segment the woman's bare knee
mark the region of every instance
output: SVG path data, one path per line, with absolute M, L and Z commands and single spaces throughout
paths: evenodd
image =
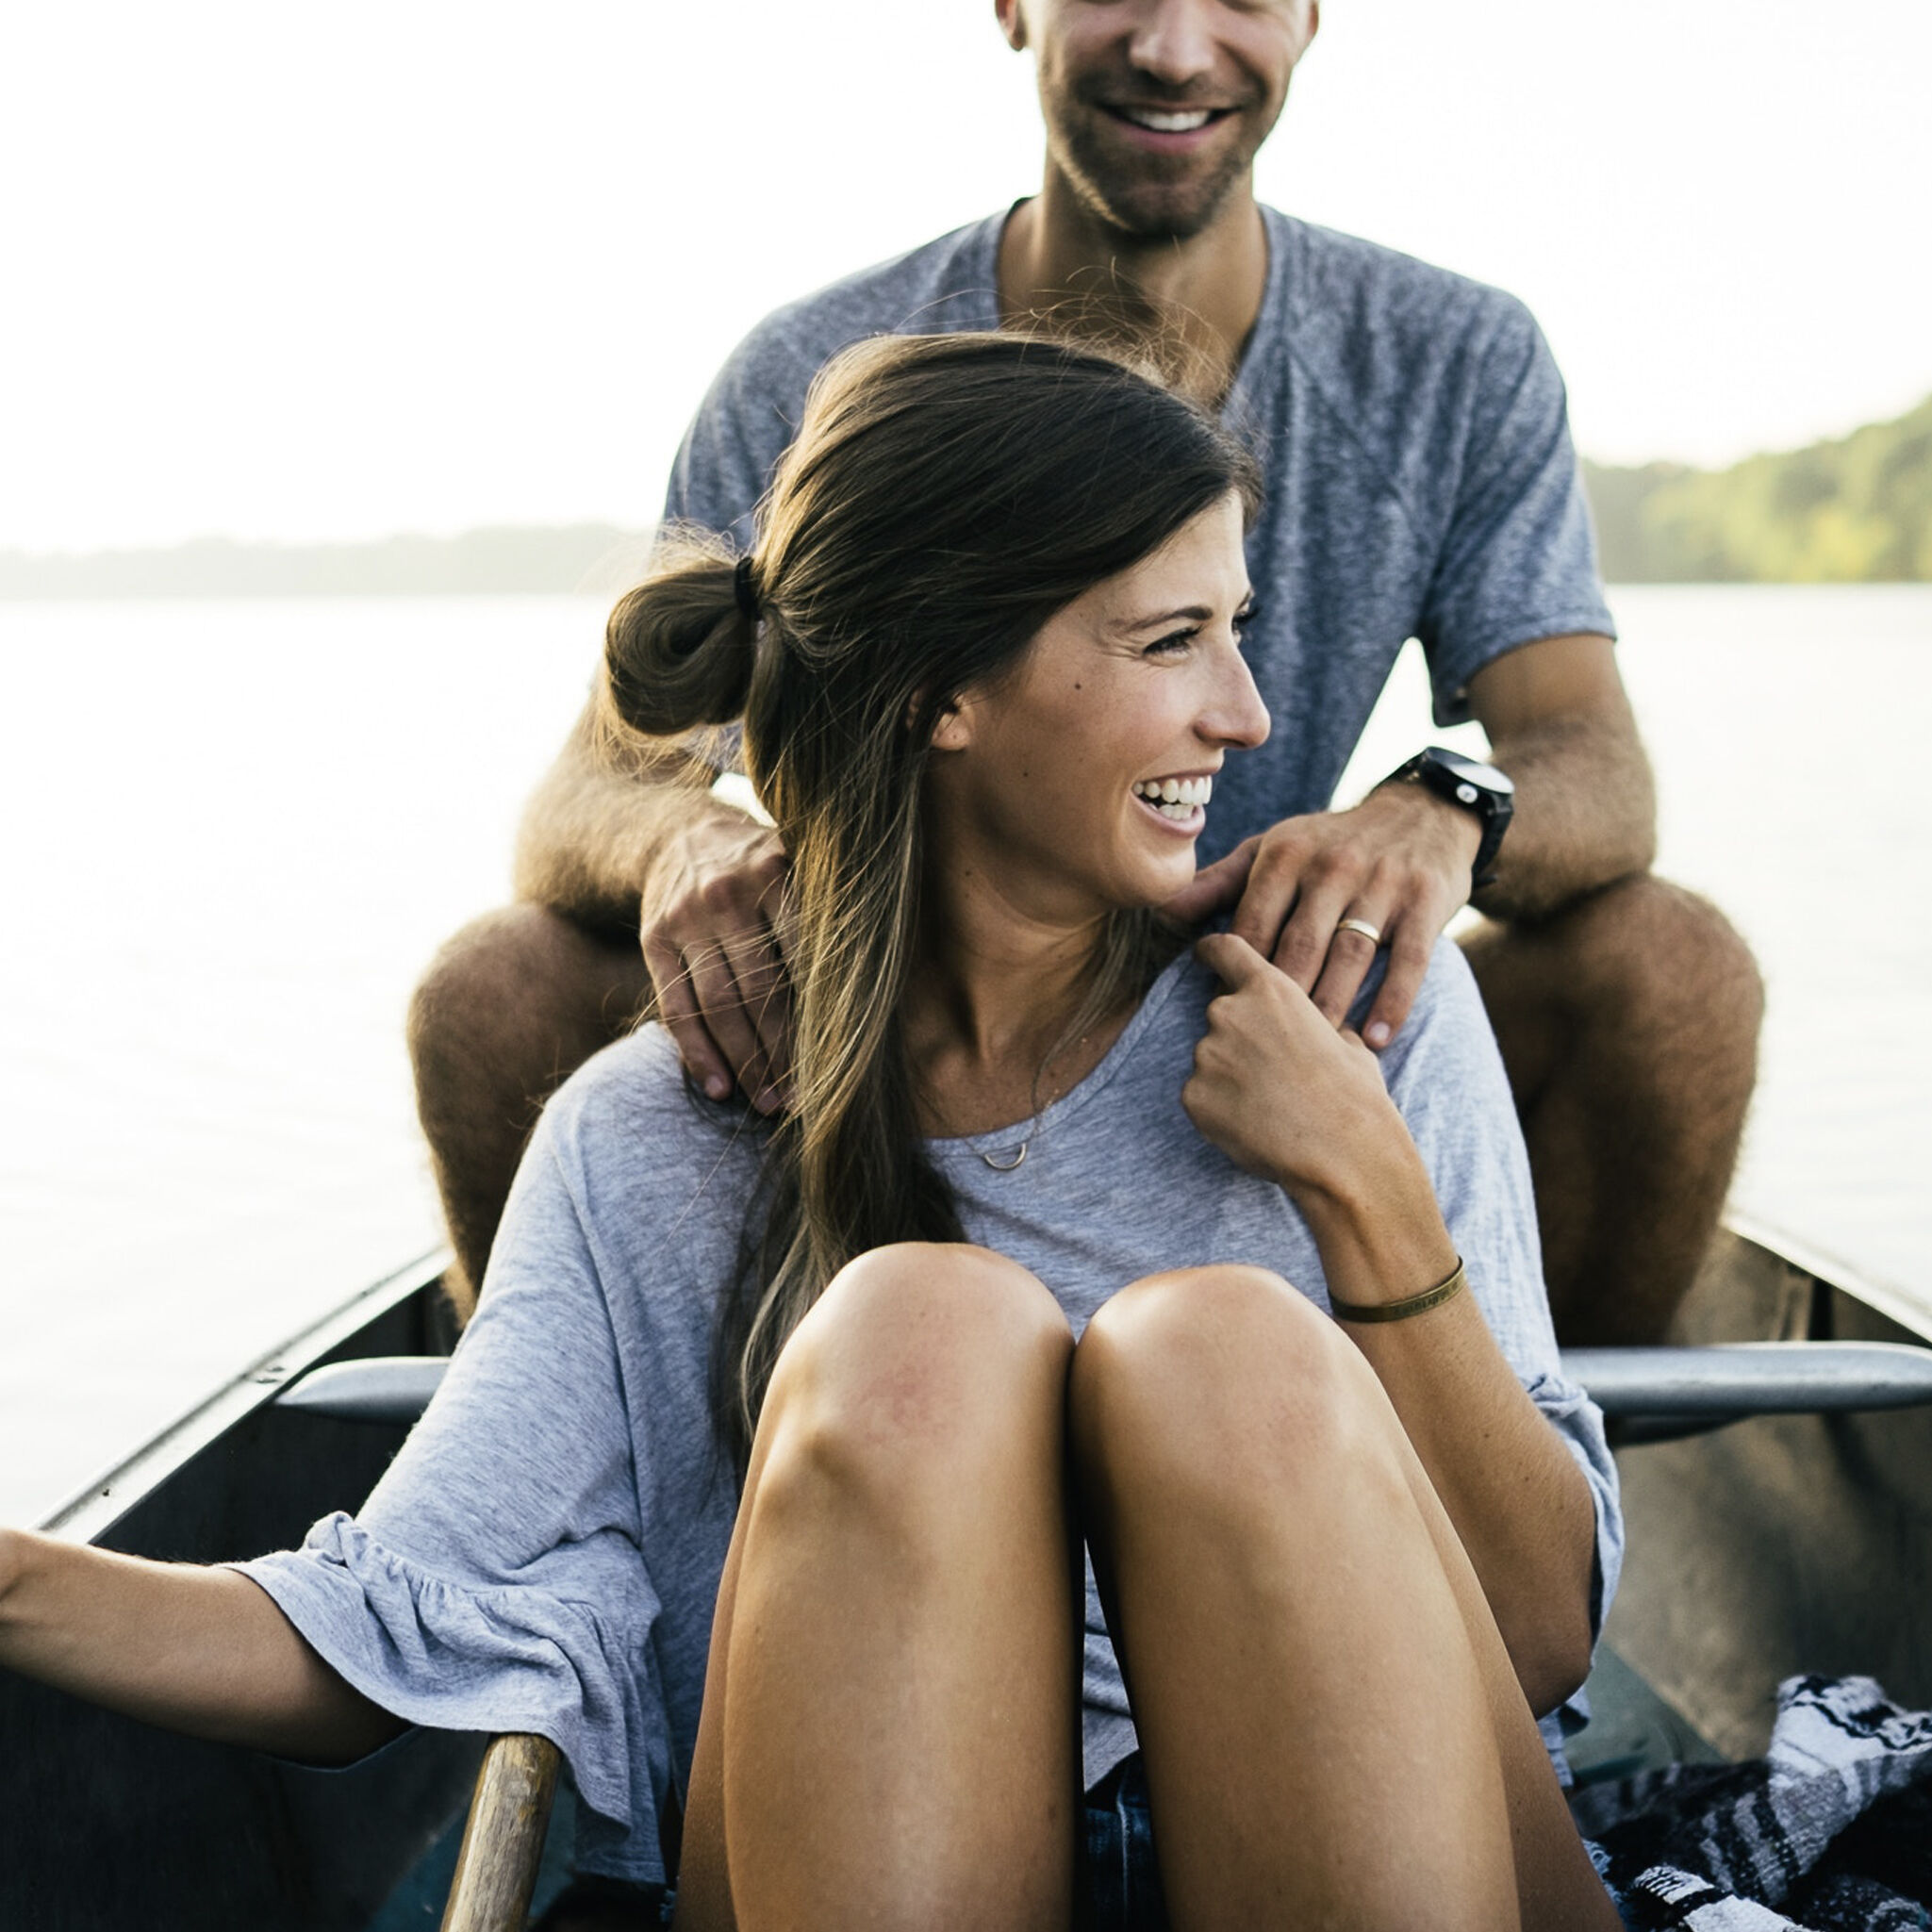
M 1071 1336 L 1065 1315 L 1048 1290 L 1029 1271 L 992 1251 L 964 1245 L 898 1244 L 859 1256 L 836 1276 L 781 1352 L 766 1399 L 754 1458 L 763 1486 L 793 1477 L 866 1493 L 881 1503 L 895 1499 L 916 1514 L 934 1488 L 959 1489 L 975 1470 L 1038 1460 L 1043 1441 L 1058 1440 Z
M 1178 1482 L 1240 1509 L 1247 1491 L 1279 1502 L 1284 1482 L 1324 1478 L 1320 1472 L 1369 1458 L 1391 1483 L 1399 1478 L 1394 1440 L 1401 1428 L 1373 1371 L 1328 1317 L 1278 1276 L 1257 1266 L 1214 1265 L 1151 1276 L 1122 1290 L 1094 1316 L 1077 1349 L 1068 1394 L 1073 1440 L 1084 1475 L 1106 1483 L 1155 1479 L 1165 1489 Z

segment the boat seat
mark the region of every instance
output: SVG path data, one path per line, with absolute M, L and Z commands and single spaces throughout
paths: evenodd
M 1626 1445 L 1676 1439 L 1763 1414 L 1840 1412 L 1906 1408 L 1932 1404 L 1932 1348 L 1895 1343 L 1859 1342 L 1762 1342 L 1700 1346 L 1580 1348 L 1562 1351 L 1565 1375 L 1588 1391 L 1610 1423 L 1614 1443 Z
M 1586 1389 L 1610 1419 L 1620 1442 L 1652 1441 L 1694 1433 L 1757 1415 L 1894 1409 L 1932 1404 L 1932 1348 L 1893 1343 L 1842 1342 L 1765 1342 L 1707 1346 L 1581 1348 L 1562 1351 L 1564 1374 Z M 447 1357 L 370 1357 L 321 1366 L 284 1389 L 274 1397 L 278 1406 L 335 1419 L 406 1425 L 418 1419 L 441 1380 Z
M 361 1358 L 321 1365 L 279 1391 L 274 1405 L 334 1420 L 409 1425 L 419 1419 L 441 1381 L 449 1362 L 448 1356 L 414 1355 Z

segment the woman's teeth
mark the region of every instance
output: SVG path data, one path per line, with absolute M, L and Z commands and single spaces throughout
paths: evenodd
M 1179 820 L 1190 817 L 1197 807 L 1206 806 L 1212 795 L 1213 782 L 1211 777 L 1137 781 L 1132 787 L 1133 793 L 1168 817 Z

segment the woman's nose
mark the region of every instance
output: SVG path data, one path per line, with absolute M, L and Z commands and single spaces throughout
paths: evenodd
M 1271 730 L 1271 718 L 1256 686 L 1247 660 L 1234 651 L 1216 700 L 1202 726 L 1204 735 L 1230 748 L 1250 749 L 1264 743 Z

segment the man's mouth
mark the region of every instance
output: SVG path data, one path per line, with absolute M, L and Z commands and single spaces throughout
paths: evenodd
M 1185 822 L 1193 818 L 1198 809 L 1205 807 L 1212 796 L 1213 779 L 1207 775 L 1181 778 L 1168 778 L 1135 782 L 1131 789 L 1136 798 L 1168 820 Z
M 1142 107 L 1103 104 L 1107 113 L 1143 130 L 1161 135 L 1179 135 L 1196 132 L 1235 111 L 1231 108 L 1159 109 Z

